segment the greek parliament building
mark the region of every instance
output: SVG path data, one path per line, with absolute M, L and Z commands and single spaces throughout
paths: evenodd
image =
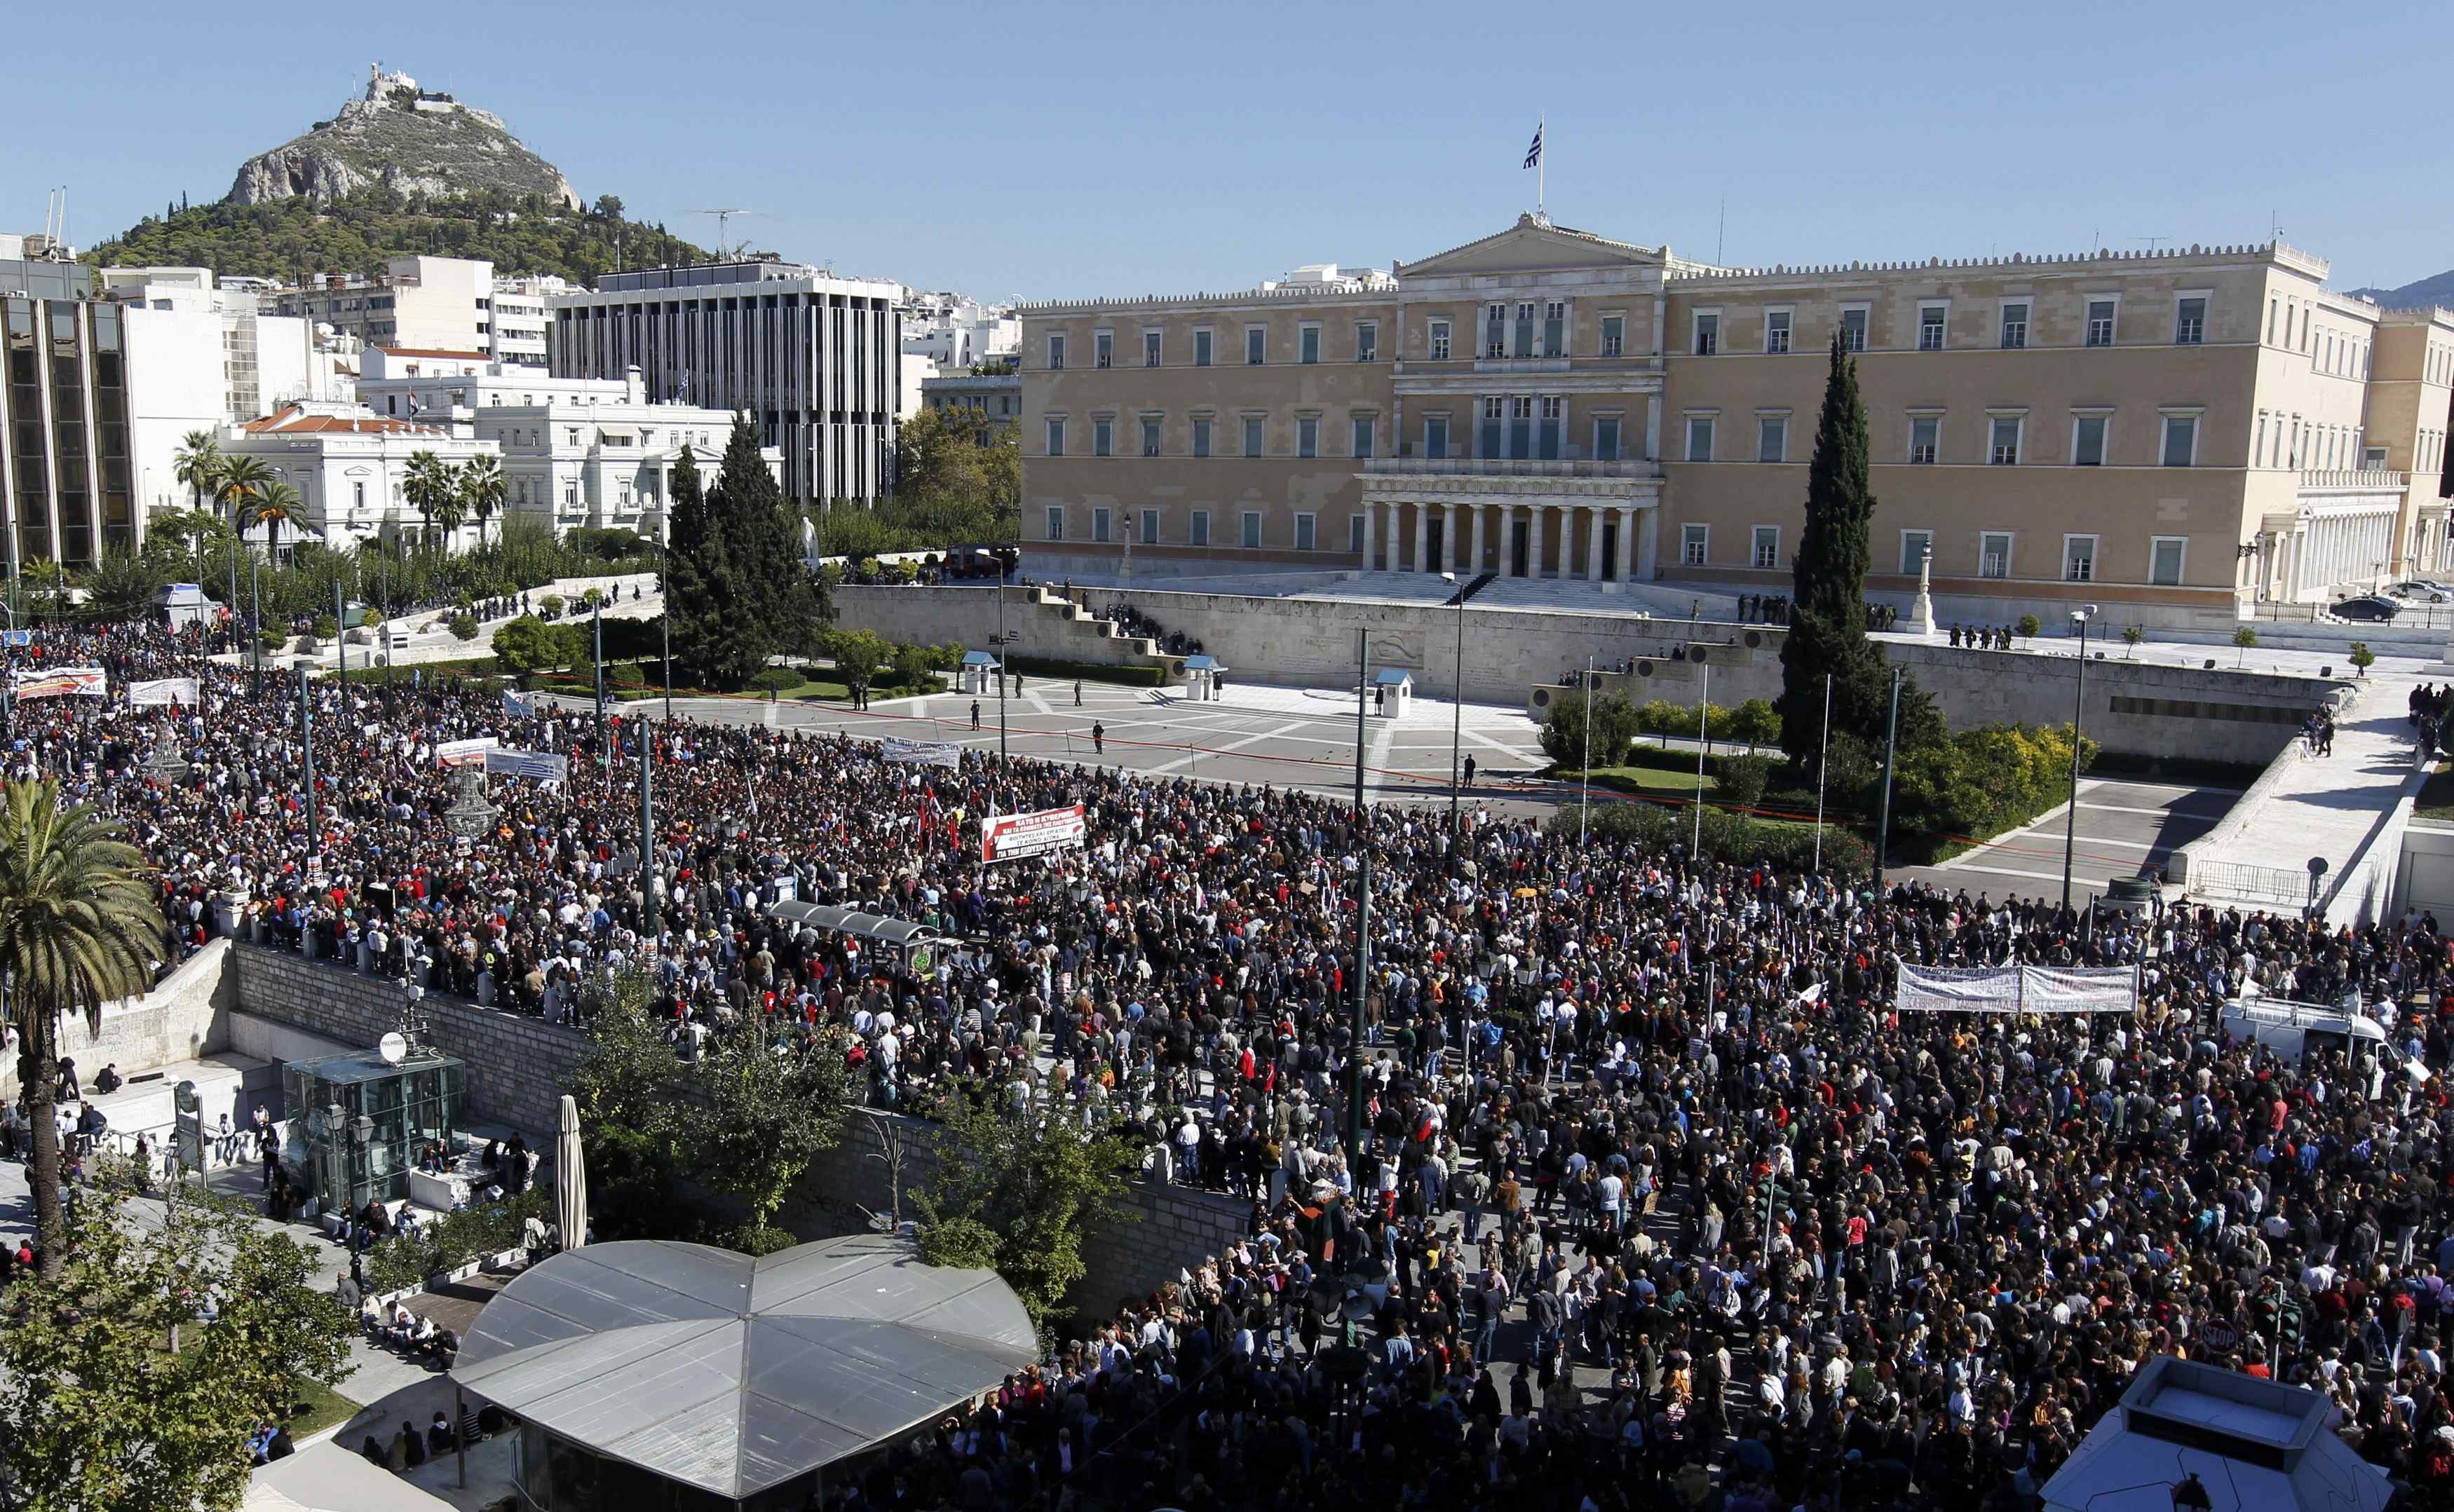
M 1725 269 L 1525 217 L 1497 234 L 1382 273 L 1275 285 L 1240 293 L 1024 305 L 1022 446 L 1026 568 L 1039 575 L 1150 579 L 1244 572 L 1479 570 L 1600 583 L 1685 580 L 1739 591 L 1786 591 L 1832 338 L 1855 351 L 1872 430 L 1876 589 L 1909 589 L 1928 548 L 1938 594 L 1993 601 L 2109 601 L 2159 623 L 2233 614 L 2252 600 L 2315 602 L 2347 587 L 2449 566 L 2441 473 L 2454 378 L 2454 312 L 2394 310 L 2326 289 L 2327 264 L 2282 244 L 1802 269 Z

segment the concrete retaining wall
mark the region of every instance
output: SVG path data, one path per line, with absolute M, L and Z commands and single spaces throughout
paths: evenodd
M 82 1016 L 71 1016 L 62 1026 L 62 1053 L 74 1061 L 87 1084 L 105 1064 L 115 1064 L 123 1075 L 131 1075 L 231 1048 L 228 1014 L 234 995 L 224 965 L 232 945 L 227 940 L 215 940 L 203 948 L 147 995 L 104 1006 L 99 1034 L 90 1034 Z M 0 1058 L 0 1096 L 13 1101 L 21 1089 L 15 1054 Z
M 843 586 L 834 589 L 837 629 L 869 629 L 890 640 L 938 645 L 954 642 L 975 649 L 987 649 L 1001 622 L 996 587 Z M 1043 657 L 1107 666 L 1147 665 L 1164 660 L 1146 640 L 1111 635 L 1109 623 L 1093 619 L 1086 610 L 1037 587 L 1007 587 L 1001 621 L 1006 632 L 1018 638 L 1008 647 L 1012 655 Z

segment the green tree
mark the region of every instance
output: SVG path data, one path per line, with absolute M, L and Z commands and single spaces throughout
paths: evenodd
M 142 556 L 186 574 L 187 580 L 210 587 L 217 574 L 209 570 L 216 554 L 230 551 L 232 538 L 229 523 L 213 511 L 201 508 L 170 510 L 154 516 L 148 525 Z
M 1113 1120 L 1094 1119 L 1080 1101 L 1053 1080 L 1020 1079 L 1005 1082 L 958 1081 L 949 1086 L 932 1111 L 941 1127 L 937 1167 L 915 1194 L 921 1256 L 931 1263 L 991 1266 L 1013 1287 L 1037 1323 L 1061 1310 L 1065 1293 L 1087 1270 L 1081 1255 L 1084 1233 L 1094 1225 L 1122 1218 L 1127 1175 L 1136 1166 L 1136 1150 Z
M 431 548 L 434 543 L 437 520 L 457 502 L 457 483 L 453 468 L 432 450 L 418 450 L 409 458 L 402 487 L 405 500 L 418 511 L 425 525 L 426 543 Z
M 123 546 L 112 546 L 82 580 L 89 608 L 105 619 L 119 620 L 133 618 L 151 610 L 158 590 L 169 581 L 156 560 L 142 558 Z
M 4 1474 L 16 1489 L 6 1503 L 24 1512 L 191 1512 L 237 1506 L 250 1480 L 249 1438 L 259 1423 L 287 1417 L 301 1382 L 337 1383 L 347 1376 L 355 1320 L 312 1281 L 319 1262 L 307 1244 L 259 1225 L 234 1205 L 180 1183 L 165 1195 L 158 1214 L 131 1195 L 126 1165 L 107 1164 L 65 1232 L 69 1258 L 0 1298 L 0 1441 L 8 1444 Z
M 2253 627 L 2242 626 L 2234 633 L 2230 642 L 2240 649 L 2237 658 L 2237 668 L 2245 663 L 2245 653 L 2248 648 L 2254 648 L 2258 644 L 2258 635 Z
M 33 1143 L 30 1172 L 44 1272 L 55 1272 L 63 1257 L 60 1147 L 53 1111 L 58 1083 L 56 1064 L 61 1021 L 70 1013 L 82 1014 L 90 1030 L 98 1033 L 103 1004 L 141 993 L 151 987 L 152 966 L 168 955 L 167 934 L 141 853 L 85 804 L 63 806 L 55 781 L 0 786 L 0 970 L 9 980 L 8 1013 L 20 1040 L 19 1073 Z
M 740 649 L 754 671 L 776 652 L 815 650 L 819 634 L 834 617 L 831 602 L 803 561 L 798 514 L 789 506 L 761 449 L 756 428 L 746 414 L 736 416 L 708 507 L 720 518 L 738 581 L 747 593 L 744 607 L 754 623 L 744 627 L 745 643 Z
M 1561 769 L 1584 769 L 1588 748 L 1588 698 L 1582 690 L 1558 694 L 1538 737 L 1542 750 Z M 1590 699 L 1590 755 L 1594 768 L 1619 766 L 1639 731 L 1639 714 L 1623 691 L 1613 690 Z M 1690 711 L 1688 726 L 1692 734 L 1694 717 Z
M 173 475 L 177 482 L 191 488 L 193 507 L 201 511 L 205 496 L 216 489 L 223 459 L 218 441 L 211 430 L 195 429 L 184 434 L 173 455 Z
M 459 503 L 466 515 L 477 524 L 480 547 L 485 544 L 487 525 L 503 506 L 508 494 L 508 486 L 497 456 L 483 454 L 471 459 L 458 469 L 456 481 Z
M 722 522 L 714 516 L 703 492 L 694 450 L 685 444 L 673 470 L 667 547 L 661 567 L 661 587 L 684 683 L 704 687 L 735 687 L 754 667 L 736 666 L 725 627 L 734 583 L 732 559 Z
M 568 641 L 554 632 L 558 628 L 533 615 L 519 616 L 495 628 L 491 641 L 492 654 L 506 671 L 528 672 L 571 665 Z
M 835 662 L 837 675 L 857 699 L 865 697 L 875 681 L 879 666 L 892 659 L 895 649 L 882 636 L 866 629 L 832 631 L 826 638 L 826 650 Z
M 2133 625 L 2122 629 L 2121 635 L 2128 649 L 2125 654 L 2127 658 L 2135 655 L 2136 648 L 2143 640 L 2146 635 L 2142 626 Z
M 293 524 L 302 505 L 295 487 L 276 478 L 266 484 L 245 506 L 243 525 L 250 527 L 261 525 L 266 530 L 266 556 L 269 561 L 278 562 L 281 531 L 285 525 Z
M 2355 641 L 2350 644 L 2347 657 L 2348 661 L 2363 677 L 2376 659 L 2375 653 L 2365 642 Z
M 246 514 L 248 508 L 268 487 L 278 480 L 269 466 L 259 458 L 247 455 L 226 457 L 217 472 L 214 491 L 216 499 L 228 513 L 233 534 L 242 538 L 247 525 Z
M 1868 424 L 1854 361 L 1836 331 L 1830 350 L 1827 379 L 1810 468 L 1803 527 L 1794 563 L 1790 626 L 1782 643 L 1783 687 L 1779 702 L 1783 749 L 1801 767 L 1810 767 L 1821 744 L 1826 675 L 1831 677 L 1831 710 L 1836 728 L 1881 741 L 1889 695 L 1881 654 L 1866 637 L 1864 584 L 1870 562 L 1870 521 L 1876 503 L 1870 487 Z

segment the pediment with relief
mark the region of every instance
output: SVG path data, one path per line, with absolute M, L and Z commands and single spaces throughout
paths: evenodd
M 1662 252 L 1538 221 L 1530 212 L 1506 230 L 1394 269 L 1400 278 L 1407 278 L 1561 270 L 1629 266 L 1660 267 Z

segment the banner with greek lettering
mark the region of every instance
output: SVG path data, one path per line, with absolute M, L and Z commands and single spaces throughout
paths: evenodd
M 982 835 L 982 861 L 989 863 L 1022 858 L 1085 843 L 1085 807 L 1079 804 L 1065 807 L 991 816 L 984 822 Z
M 542 782 L 564 782 L 569 778 L 569 756 L 501 747 L 487 749 L 483 758 L 488 774 L 528 779 Z
M 108 678 L 103 668 L 67 666 L 45 670 L 26 669 L 17 671 L 14 676 L 15 697 L 20 701 L 64 696 L 107 697 Z
M 440 767 L 454 767 L 468 766 L 485 766 L 489 760 L 488 753 L 497 747 L 498 743 L 493 737 L 480 737 L 440 743 L 434 748 L 435 765 Z
M 199 700 L 199 680 L 194 678 L 171 678 L 133 683 L 128 686 L 129 703 L 133 706 L 177 705 L 190 707 L 195 706 Z
M 2136 973 L 2129 967 L 2058 968 L 2017 966 L 1967 968 L 1923 967 L 1902 963 L 1899 967 L 1895 1008 L 1904 1012 L 1965 1012 L 2021 1014 L 2072 1014 L 2136 1010 Z
M 933 766 L 953 769 L 958 768 L 960 764 L 960 746 L 951 742 L 931 743 L 889 738 L 882 742 L 881 760 L 887 764 L 910 764 Z

